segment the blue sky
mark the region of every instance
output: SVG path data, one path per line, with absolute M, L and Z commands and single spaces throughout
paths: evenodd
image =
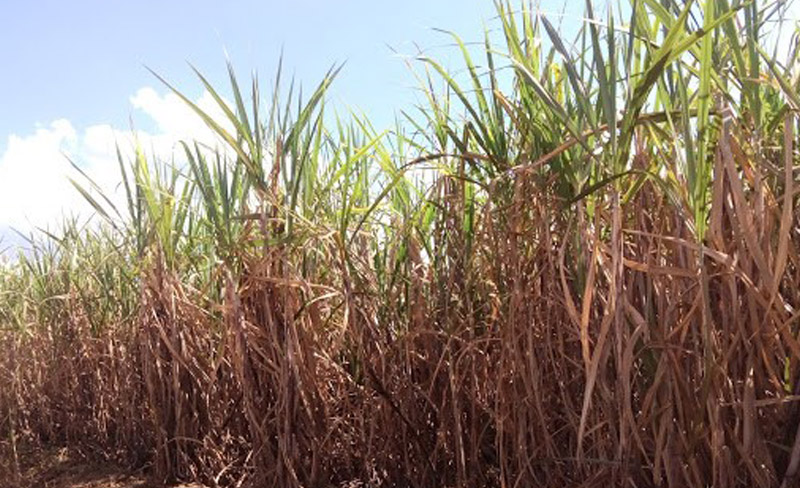
M 189 92 L 200 90 L 186 63 L 191 62 L 218 84 L 224 82 L 225 50 L 244 78 L 253 69 L 258 69 L 264 83 L 270 80 L 283 46 L 287 74 L 293 74 L 308 87 L 317 81 L 333 62 L 348 62 L 336 85 L 334 95 L 384 118 L 391 118 L 392 110 L 410 99 L 412 81 L 402 61 L 392 53 L 388 45 L 407 55 L 415 52 L 414 42 L 436 52 L 448 39 L 430 29 L 435 26 L 453 30 L 468 38 L 479 40 L 485 20 L 490 26 L 494 11 L 491 0 L 427 1 L 304 0 L 282 1 L 171 1 L 45 0 L 35 1 L 7 0 L 0 41 L 7 51 L 3 59 L 6 76 L 0 77 L 0 146 L 5 149 L 7 134 L 28 132 L 37 126 L 65 116 L 77 126 L 107 122 L 126 129 L 131 108 L 127 99 L 143 85 L 162 89 L 143 66 L 147 65 Z
M 264 93 L 269 91 L 281 52 L 284 56 L 284 77 L 293 77 L 309 90 L 334 63 L 347 62 L 331 91 L 332 102 L 345 111 L 350 107 L 367 113 L 379 129 L 389 127 L 398 111 L 413 105 L 415 81 L 403 59 L 421 50 L 455 69 L 461 67 L 450 39 L 433 28 L 455 31 L 466 41 L 482 41 L 484 28 L 497 29 L 492 0 L 419 0 L 385 1 L 371 0 L 215 1 L 5 0 L 0 45 L 5 49 L 0 87 L 0 241 L 0 250 L 17 240 L 10 227 L 26 232 L 58 222 L 63 214 L 86 212 L 87 206 L 66 178 L 73 174 L 67 155 L 101 182 L 112 186 L 118 179 L 113 143 L 133 140 L 131 129 L 149 146 L 168 153 L 180 137 L 202 137 L 203 125 L 144 68 L 150 67 L 196 100 L 212 105 L 187 63 L 193 64 L 218 87 L 226 87 L 225 57 L 232 61 L 242 82 L 257 70 Z M 577 26 L 584 2 L 568 2 L 567 21 Z M 556 16 L 564 7 L 564 0 L 545 0 L 540 7 Z
M 86 204 L 66 180 L 71 171 L 66 154 L 103 183 L 113 184 L 118 177 L 113 143 L 132 140 L 131 120 L 138 136 L 151 147 L 168 152 L 181 137 L 204 137 L 202 124 L 143 67 L 151 67 L 195 100 L 212 105 L 187 64 L 192 63 L 218 87 L 226 87 L 226 54 L 236 67 L 240 81 L 246 81 L 252 71 L 258 71 L 263 92 L 268 92 L 282 50 L 284 54 L 284 73 L 311 89 L 333 63 L 347 62 L 331 91 L 332 102 L 344 110 L 349 106 L 367 113 L 378 128 L 389 128 L 396 112 L 414 104 L 415 82 L 402 57 L 416 54 L 419 47 L 451 69 L 462 67 L 448 37 L 432 28 L 456 31 L 465 41 L 482 41 L 484 28 L 498 29 L 492 0 L 343 0 L 225 1 L 3 0 L 4 13 L 0 36 L 4 76 L 0 76 L 0 252 L 13 236 L 11 226 L 24 232 L 58 221 L 61 215 L 86 209 Z M 572 31 L 581 23 L 584 1 L 543 0 L 536 2 L 555 24 Z M 597 13 L 605 12 L 605 0 L 595 2 Z

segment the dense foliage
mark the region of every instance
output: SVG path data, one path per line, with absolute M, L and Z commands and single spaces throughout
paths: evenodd
M 333 69 L 309 98 L 275 88 L 265 104 L 257 80 L 244 92 L 230 69 L 230 103 L 200 76 L 227 116 L 219 121 L 192 106 L 223 141 L 217 150 L 186 141 L 183 165 L 159 161 L 139 150 L 132 160 L 119 153 L 126 205 L 100 193 L 88 176 L 75 184 L 98 211 L 94 226 L 66 222 L 61 233 L 34 239 L 33 249 L 0 267 L 0 427 L 5 465 L 13 473 L 19 443 L 66 444 L 86 453 L 148 468 L 160 480 L 197 479 L 213 486 L 445 486 L 798 486 L 800 470 L 800 233 L 797 211 L 797 44 L 789 32 L 774 52 L 765 34 L 774 34 L 785 2 L 638 0 L 599 19 L 586 0 L 586 22 L 571 45 L 548 20 L 527 8 L 497 3 L 503 51 L 488 33 L 480 55 L 453 35 L 466 67 L 461 76 L 452 75 L 433 59 L 417 59 L 425 104 L 383 133 L 362 117 L 338 118 L 325 110 L 325 94 L 337 71 Z

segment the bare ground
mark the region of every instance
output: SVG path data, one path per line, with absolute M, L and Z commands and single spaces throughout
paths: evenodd
M 163 485 L 149 480 L 140 473 L 128 471 L 113 464 L 89 461 L 64 448 L 44 450 L 27 450 L 19 452 L 19 475 L 15 474 L 15 470 L 9 456 L 2 456 L 0 463 L 0 488 L 163 488 Z M 174 488 L 204 488 L 197 484 L 185 484 Z

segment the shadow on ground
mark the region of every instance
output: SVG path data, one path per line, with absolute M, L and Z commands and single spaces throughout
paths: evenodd
M 132 473 L 110 463 L 100 463 L 86 460 L 65 448 L 44 450 L 24 450 L 19 452 L 19 474 L 15 473 L 12 460 L 4 452 L 0 464 L 0 488 L 163 488 L 161 484 L 150 481 L 140 473 Z M 173 488 L 204 488 L 197 484 L 183 484 Z

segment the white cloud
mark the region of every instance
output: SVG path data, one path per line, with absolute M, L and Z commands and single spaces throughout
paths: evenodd
M 171 140 L 190 139 L 210 144 L 219 142 L 213 133 L 196 113 L 182 100 L 175 94 L 170 92 L 162 96 L 157 93 L 153 88 L 145 87 L 138 90 L 130 99 L 131 104 L 137 109 L 146 114 L 156 123 L 161 135 Z M 224 114 L 208 91 L 204 91 L 202 95 L 194 102 L 198 107 L 217 121 L 225 120 Z
M 152 88 L 146 87 L 137 91 L 130 99 L 134 120 L 143 115 L 151 118 L 157 130 L 150 133 L 143 131 L 118 130 L 101 124 L 78 128 L 67 119 L 56 120 L 25 135 L 11 134 L 8 138 L 7 149 L 0 156 L 0 229 L 14 228 L 25 233 L 37 227 L 54 227 L 64 215 L 90 216 L 91 208 L 69 181 L 70 176 L 83 182 L 68 160 L 73 161 L 118 202 L 122 202 L 116 144 L 127 157 L 132 154 L 135 141 L 139 143 L 146 154 L 164 160 L 181 160 L 182 152 L 177 143 L 185 139 L 196 140 L 212 147 L 222 147 L 222 142 L 180 98 L 171 93 L 162 95 Z M 217 120 L 224 120 L 224 115 L 207 91 L 194 102 Z
M 0 161 L 0 225 L 9 225 L 25 231 L 32 223 L 43 224 L 45 219 L 59 215 L 53 211 L 56 205 L 70 205 L 74 203 L 73 194 L 66 176 L 70 166 L 62 151 L 68 152 L 78 144 L 78 135 L 72 124 L 67 120 L 61 119 L 53 122 L 47 127 L 38 129 L 31 135 L 22 137 L 15 135 L 9 136 L 7 148 Z

